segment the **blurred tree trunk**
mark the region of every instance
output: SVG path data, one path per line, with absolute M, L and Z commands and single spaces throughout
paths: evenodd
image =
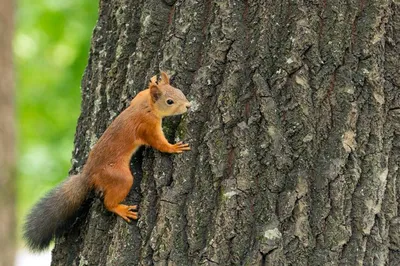
M 180 155 L 166 155 L 148 148 L 138 152 L 131 162 L 136 182 L 127 202 L 140 204 L 140 221 L 128 224 L 106 211 L 99 200 L 95 200 L 89 211 L 66 236 L 57 240 L 53 255 L 53 265 L 362 265 L 396 265 L 400 260 L 399 174 L 400 124 L 400 1 L 393 1 L 213 1 L 134 1 L 130 0 L 110 1 L 101 0 L 99 20 L 93 34 L 90 58 L 82 83 L 82 112 L 77 129 L 72 172 L 81 170 L 89 150 L 109 124 L 135 94 L 146 86 L 148 79 L 162 69 L 174 75 L 174 84 L 183 90 L 193 102 L 193 109 L 185 118 L 166 120 L 167 135 L 189 141 L 193 151 Z
M 15 212 L 15 191 L 14 187 L 15 183 L 14 166 L 15 166 L 14 147 L 14 91 L 12 54 L 13 22 L 13 0 L 0 0 L 0 222 L 0 241 L 1 245 L 0 252 L 0 266 L 8 266 L 14 264 L 15 251 L 16 247 L 15 242 L 15 231 L 16 227 Z

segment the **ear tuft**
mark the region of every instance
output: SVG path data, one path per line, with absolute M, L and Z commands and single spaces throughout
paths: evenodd
M 166 72 L 162 71 L 161 72 L 161 82 L 164 84 L 170 84 L 170 81 L 168 76 Z
M 150 86 L 150 94 L 153 101 L 154 102 L 156 102 L 162 95 L 162 93 L 160 89 L 156 83 L 151 83 Z
M 157 84 L 157 77 L 155 74 L 150 80 L 150 84 L 155 83 L 153 84 Z

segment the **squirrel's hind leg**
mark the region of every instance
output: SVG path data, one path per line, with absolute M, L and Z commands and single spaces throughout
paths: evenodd
M 133 178 L 131 174 L 127 175 L 123 175 L 117 176 L 114 172 L 113 176 L 107 177 L 110 179 L 114 179 L 113 182 L 109 182 L 107 186 L 104 189 L 104 204 L 107 210 L 113 212 L 123 218 L 125 221 L 130 222 L 130 218 L 135 220 L 138 219 L 137 205 L 128 205 L 120 204 L 127 196 L 133 183 Z

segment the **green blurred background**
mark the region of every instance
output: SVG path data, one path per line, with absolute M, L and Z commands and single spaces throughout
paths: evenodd
M 27 212 L 37 200 L 58 183 L 67 176 L 73 147 L 73 141 L 76 124 L 80 111 L 80 81 L 88 59 L 91 35 L 97 18 L 98 1 L 72 0 L 67 1 L 51 0 L 19 0 L 16 9 L 16 22 L 14 42 L 14 49 L 16 77 L 16 94 L 18 129 L 18 163 L 17 195 L 18 239 L 21 244 L 21 225 Z

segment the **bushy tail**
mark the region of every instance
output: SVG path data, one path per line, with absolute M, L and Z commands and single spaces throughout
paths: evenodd
M 86 178 L 81 175 L 73 175 L 52 190 L 35 205 L 27 217 L 24 227 L 24 237 L 30 249 L 34 251 L 40 251 L 48 247 L 55 234 L 59 232 L 61 228 L 65 227 L 67 222 L 76 214 L 79 208 L 85 200 L 89 190 L 89 185 Z

